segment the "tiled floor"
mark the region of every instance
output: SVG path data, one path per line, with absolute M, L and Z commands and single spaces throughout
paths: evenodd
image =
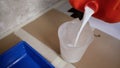
M 59 42 L 57 32 L 58 28 L 63 22 L 71 20 L 72 18 L 66 15 L 65 14 L 55 10 L 52 10 L 50 11 L 44 15 L 40 17 L 36 20 L 22 28 L 24 29 L 28 32 L 33 35 L 38 39 L 46 44 L 58 53 L 60 53 L 59 46 Z
M 95 31 L 95 35 L 97 36 L 98 34 L 98 37 L 96 37 L 95 38 L 94 42 L 90 45 L 88 49 L 80 62 L 73 64 L 78 68 L 119 68 L 120 66 L 120 55 L 119 51 L 120 53 L 119 47 L 120 49 L 120 42 L 119 42 L 120 40 L 118 40 L 100 31 L 96 30 Z M 22 29 L 24 29 L 31 34 L 41 41 L 43 42 L 51 48 L 57 53 L 60 54 L 58 38 L 57 34 L 57 30 L 60 24 L 61 24 L 65 21 L 67 21 L 73 19 L 60 12 L 56 10 L 52 10 L 50 11 L 44 15 L 38 18 L 38 19 L 27 25 Z M 99 36 L 100 34 L 100 38 Z

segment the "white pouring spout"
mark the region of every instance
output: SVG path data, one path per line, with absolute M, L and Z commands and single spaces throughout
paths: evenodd
M 84 15 L 82 20 L 82 24 L 79 30 L 75 39 L 75 42 L 73 46 L 76 47 L 78 42 L 78 40 L 83 29 L 92 15 L 96 12 L 97 12 L 98 8 L 98 3 L 95 1 L 91 1 L 87 3 L 85 7 Z

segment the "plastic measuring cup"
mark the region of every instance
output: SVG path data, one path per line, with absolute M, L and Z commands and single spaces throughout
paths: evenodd
M 62 58 L 68 62 L 72 63 L 77 62 L 81 59 L 86 50 L 91 42 L 92 42 L 94 38 L 92 29 L 89 25 L 89 23 L 86 24 L 88 25 L 86 25 L 81 33 L 80 37 L 79 35 L 78 43 L 76 45 L 78 46 L 74 47 L 74 43 L 76 38 L 76 36 L 79 30 L 79 28 L 81 25 L 80 20 L 78 19 L 74 19 L 74 20 L 67 22 L 61 25 L 58 30 L 58 35 L 60 43 L 60 47 L 61 53 Z

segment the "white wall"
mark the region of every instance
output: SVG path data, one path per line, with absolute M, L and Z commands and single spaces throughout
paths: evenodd
M 4 33 L 10 29 L 20 24 L 24 23 L 24 21 L 29 19 L 33 17 L 31 16 L 34 16 L 39 13 L 44 11 L 46 9 L 50 7 L 59 1 L 60 0 L 0 0 L 0 35 Z

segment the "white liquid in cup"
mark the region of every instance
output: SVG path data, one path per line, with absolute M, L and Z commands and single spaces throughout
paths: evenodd
M 74 47 L 74 42 L 77 34 L 79 30 L 79 27 L 81 27 L 81 24 L 79 19 L 74 19 L 76 20 L 73 20 L 69 22 L 67 22 L 63 24 L 59 27 L 58 34 L 60 42 L 60 46 L 61 54 L 62 58 L 66 61 L 72 63 L 78 62 L 82 57 L 90 44 L 93 40 L 93 38 L 94 38 L 92 29 L 89 25 L 89 23 L 86 24 L 88 25 L 86 25 L 81 33 L 81 35 L 79 37 L 78 42 L 76 47 Z

